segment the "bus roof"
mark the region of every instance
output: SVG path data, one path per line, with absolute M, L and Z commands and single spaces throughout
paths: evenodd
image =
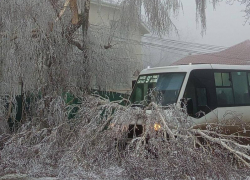
M 188 65 L 184 65 L 168 66 L 167 66 L 151 68 L 148 68 L 141 71 L 140 75 L 147 74 L 152 74 L 168 72 L 190 72 L 195 69 L 223 69 L 240 70 L 250 70 L 250 65 L 233 65 L 215 64 L 192 64 Z

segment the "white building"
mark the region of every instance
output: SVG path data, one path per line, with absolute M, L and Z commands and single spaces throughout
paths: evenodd
M 120 54 L 120 58 L 125 58 L 124 60 L 117 60 L 118 69 L 115 69 L 116 65 L 114 64 L 117 62 L 111 62 L 114 66 L 113 71 L 116 71 L 116 74 L 119 73 L 119 69 L 125 73 L 130 78 L 118 79 L 113 81 L 117 83 L 111 84 L 107 87 L 96 87 L 95 84 L 101 84 L 95 82 L 98 81 L 98 78 L 93 79 L 93 83 L 92 86 L 98 89 L 103 90 L 114 91 L 118 92 L 125 93 L 130 91 L 132 87 L 132 80 L 137 78 L 138 73 L 137 72 L 143 70 L 142 53 L 142 36 L 149 33 L 149 31 L 146 26 L 142 23 L 137 27 L 130 26 L 130 29 L 134 29 L 132 31 L 128 30 L 126 26 L 123 25 L 126 23 L 121 23 L 123 17 L 122 6 L 118 4 L 113 4 L 95 0 L 91 1 L 89 21 L 90 25 L 90 34 L 94 32 L 99 32 L 96 34 L 107 33 L 107 36 L 101 34 L 104 39 L 105 46 L 112 45 L 111 52 Z M 130 53 L 125 53 L 122 55 L 120 50 L 124 48 L 124 45 L 126 49 L 131 49 Z M 110 50 L 106 50 L 105 53 L 109 53 Z M 110 76 L 115 77 L 115 75 L 110 74 Z M 110 71 L 107 68 L 106 71 Z M 120 62 L 123 61 L 124 64 Z M 103 80 L 100 78 L 101 82 Z

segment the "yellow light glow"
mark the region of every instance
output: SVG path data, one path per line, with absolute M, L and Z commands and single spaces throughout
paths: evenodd
M 160 131 L 161 126 L 159 124 L 155 123 L 154 126 L 154 130 L 158 131 L 159 129 Z

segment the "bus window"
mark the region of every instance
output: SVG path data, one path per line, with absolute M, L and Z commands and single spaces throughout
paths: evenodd
M 249 82 L 250 84 L 249 77 L 249 73 L 241 71 L 233 71 L 229 72 L 216 72 L 214 73 L 214 77 L 216 88 L 217 102 L 219 107 L 237 106 L 246 105 L 250 104 L 249 87 Z
M 250 88 L 250 73 L 248 73 L 248 85 Z
M 233 87 L 235 102 L 236 105 L 241 105 L 248 104 L 250 102 L 248 86 L 247 77 L 247 73 L 245 72 L 234 72 L 230 73 L 232 74 Z
M 217 72 L 215 73 L 214 74 L 215 84 L 217 87 L 220 86 L 227 87 L 231 86 L 230 72 L 229 74 L 229 72 L 223 73 Z
M 193 115 L 190 115 L 196 118 L 208 113 L 212 110 L 216 108 L 217 104 L 216 100 L 216 96 L 214 80 L 214 71 L 212 70 L 201 69 L 203 70 L 195 70 L 191 71 L 186 87 L 183 98 L 184 97 L 186 99 L 191 98 L 193 103 Z M 221 82 L 217 82 L 221 84 L 223 83 Z M 202 112 L 204 113 L 199 113 Z
M 182 86 L 183 81 L 185 77 L 186 73 L 182 72 L 175 73 L 170 72 L 172 73 L 165 73 L 149 75 L 141 75 L 138 80 L 131 95 L 130 99 L 131 103 L 136 104 L 141 104 L 146 105 L 150 103 L 151 102 L 155 102 L 160 105 L 165 106 L 166 106 L 170 104 L 176 103 L 179 95 L 180 90 Z
M 230 74 L 229 72 L 215 72 L 214 75 L 214 77 L 216 89 L 217 102 L 219 106 L 225 106 L 232 105 L 234 104 L 234 100 L 232 84 Z
M 207 106 L 207 95 L 206 88 L 196 88 L 197 99 L 198 105 L 199 106 Z
M 227 88 L 221 87 L 216 87 L 216 92 L 218 105 L 221 106 L 225 106 L 232 105 L 234 104 L 234 100 L 232 88 L 231 87 Z

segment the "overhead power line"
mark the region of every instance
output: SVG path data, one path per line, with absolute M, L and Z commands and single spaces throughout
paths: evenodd
M 164 49 L 164 51 L 167 51 L 171 53 L 183 55 L 190 54 L 201 54 L 212 53 L 224 50 L 226 49 L 226 47 L 204 44 L 194 43 L 177 40 L 168 39 L 155 37 L 146 36 L 142 38 L 150 40 L 150 42 L 143 40 L 141 41 L 133 39 L 125 38 L 120 37 L 113 34 L 112 37 L 117 41 L 122 41 L 126 42 L 130 44 L 132 43 L 135 45 L 147 46 L 151 47 Z M 108 37 L 111 33 L 107 31 L 108 32 L 102 32 L 102 33 L 107 35 Z M 93 28 L 92 31 L 99 32 L 99 31 Z M 159 42 L 160 43 L 156 43 L 152 41 L 155 40 Z

